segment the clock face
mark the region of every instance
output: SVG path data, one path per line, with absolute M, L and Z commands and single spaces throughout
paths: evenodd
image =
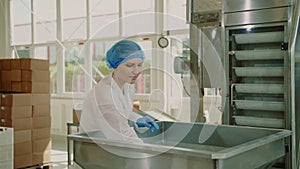
M 158 40 L 158 45 L 162 48 L 163 48 L 167 47 L 169 43 L 168 39 L 164 37 L 160 37 Z

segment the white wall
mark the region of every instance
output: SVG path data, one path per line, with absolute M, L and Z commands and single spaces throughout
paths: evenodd
M 52 119 L 51 124 L 51 130 L 52 134 L 61 135 L 67 135 L 67 123 L 73 121 L 73 117 L 74 99 L 72 98 L 58 98 L 54 97 L 52 98 L 51 99 L 51 115 Z M 81 100 L 76 100 L 76 102 L 80 101 Z

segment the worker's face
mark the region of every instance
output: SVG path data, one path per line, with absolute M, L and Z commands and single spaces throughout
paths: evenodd
M 142 68 L 143 60 L 140 58 L 132 58 L 134 59 L 130 59 L 125 62 L 121 64 L 116 68 L 114 73 L 120 82 L 125 83 L 131 83 L 131 84 L 135 82 L 142 70 Z

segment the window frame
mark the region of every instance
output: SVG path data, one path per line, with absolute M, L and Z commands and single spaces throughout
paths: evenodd
M 119 26 L 119 33 L 117 36 L 109 38 L 100 38 L 90 39 L 91 35 L 91 15 L 88 14 L 91 8 L 89 0 L 85 0 L 86 6 L 86 39 L 80 39 L 68 41 L 63 41 L 63 28 L 62 7 L 61 0 L 56 0 L 56 42 L 44 42 L 40 43 L 35 41 L 35 17 L 33 11 L 31 14 L 31 44 L 20 44 L 16 45 L 10 44 L 9 53 L 14 57 L 13 53 L 17 50 L 22 48 L 26 48 L 30 50 L 30 58 L 35 58 L 35 48 L 42 46 L 47 46 L 56 45 L 56 60 L 57 72 L 65 72 L 64 61 L 65 63 L 65 50 L 64 46 L 70 43 L 83 43 L 86 45 L 90 45 L 91 42 L 110 40 L 115 40 L 122 39 L 127 37 L 123 35 L 122 22 L 122 18 Z M 159 38 L 158 34 L 168 36 L 168 35 L 186 33 L 188 32 L 188 29 L 180 30 L 173 30 L 169 31 L 164 29 L 164 19 L 161 17 L 159 17 L 154 19 L 155 25 L 155 32 L 157 33 L 140 35 L 137 37 L 149 38 L 152 42 L 152 46 L 155 48 L 159 48 L 157 42 L 158 38 Z M 65 77 L 64 73 L 58 73 L 57 80 L 57 93 L 51 93 L 52 97 L 67 98 L 71 97 L 75 98 L 84 98 L 87 92 L 75 95 L 71 93 L 65 91 Z M 158 88 L 164 90 L 166 87 L 166 80 L 160 81 L 161 77 L 156 77 L 155 74 L 151 75 L 151 88 Z M 164 13 L 164 2 L 170 0 L 154 0 L 154 12 L 160 13 Z M 153 60 L 151 64 L 156 65 L 160 67 L 166 67 L 166 61 L 163 56 L 161 57 L 157 57 L 158 59 Z M 91 57 L 86 57 L 84 61 L 84 66 L 88 72 L 92 72 L 91 67 L 92 61 Z M 123 6 L 124 0 L 119 0 L 118 12 L 121 19 L 123 15 Z M 85 79 L 85 91 L 89 91 L 93 83 L 91 79 Z M 137 94 L 137 97 L 141 99 L 148 99 L 149 94 Z M 31 6 L 33 10 L 35 9 L 34 2 L 36 0 L 31 0 Z M 10 14 L 12 9 L 9 3 L 10 8 L 8 13 Z M 14 22 L 10 20 L 10 24 Z M 165 50 L 171 50 L 166 48 Z M 13 35 L 11 31 L 12 36 L 13 38 Z M 86 56 L 90 56 L 89 54 Z

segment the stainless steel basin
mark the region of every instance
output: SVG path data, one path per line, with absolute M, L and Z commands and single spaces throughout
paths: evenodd
M 172 122 L 159 122 L 160 130 L 151 133 L 147 131 L 138 135 L 145 143 L 138 143 L 119 141 L 112 141 L 107 139 L 98 131 L 90 133 L 81 133 L 68 135 L 68 139 L 74 141 L 74 163 L 86 169 L 141 169 L 216 169 L 238 169 L 257 168 L 268 165 L 286 154 L 285 142 L 285 138 L 293 134 L 288 130 L 272 129 L 237 126 L 215 125 Z

